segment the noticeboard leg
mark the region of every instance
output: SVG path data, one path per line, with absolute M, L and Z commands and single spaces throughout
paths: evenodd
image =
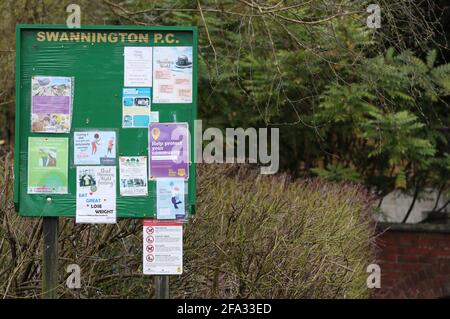
M 169 276 L 167 275 L 156 275 L 154 281 L 155 279 L 155 299 L 169 299 Z
M 58 217 L 43 217 L 43 237 L 44 241 L 43 254 L 42 285 L 42 297 L 45 299 L 57 299 L 57 294 L 58 270 L 58 247 L 57 243 L 58 233 Z

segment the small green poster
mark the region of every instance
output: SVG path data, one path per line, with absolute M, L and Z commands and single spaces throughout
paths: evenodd
M 27 194 L 68 194 L 68 138 L 46 137 L 29 137 L 28 152 L 28 181 Z

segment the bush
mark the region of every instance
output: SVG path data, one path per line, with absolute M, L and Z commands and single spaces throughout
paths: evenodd
M 259 175 L 251 167 L 228 165 L 199 165 L 198 188 L 198 209 L 196 218 L 185 227 L 184 254 L 184 275 L 170 278 L 172 297 L 181 298 L 351 298 L 368 296 L 365 269 L 372 261 L 374 227 L 370 217 L 370 198 L 362 186 L 346 183 L 335 184 L 318 180 L 292 180 L 286 175 L 268 177 Z M 142 228 L 140 220 L 121 220 L 117 225 L 76 225 L 73 219 L 61 218 L 59 234 L 60 278 L 58 290 L 59 297 L 92 298 L 151 298 L 153 293 L 153 277 L 142 275 Z M 40 271 L 42 220 L 38 218 L 21 218 L 12 209 L 12 174 L 11 155 L 0 160 L 2 174 L 0 182 L 0 297 L 40 297 Z M 80 265 L 82 272 L 82 289 L 68 290 L 65 285 L 65 267 L 73 263 Z
M 198 185 L 198 216 L 185 230 L 185 274 L 174 283 L 173 293 L 178 297 L 185 297 L 244 298 L 328 298 L 363 297 L 367 296 L 365 269 L 372 259 L 371 239 L 374 231 L 373 224 L 368 214 L 370 210 L 368 195 L 360 185 L 327 183 L 319 180 L 291 180 L 285 175 L 272 177 L 262 176 L 247 167 L 217 165 L 201 167 Z

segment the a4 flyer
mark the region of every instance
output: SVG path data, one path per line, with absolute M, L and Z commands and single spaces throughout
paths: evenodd
M 166 221 L 144 220 L 143 225 L 143 273 L 150 275 L 178 275 L 182 274 L 183 264 L 183 227 L 181 222 L 173 221 Z
M 147 156 L 123 156 L 119 158 L 120 186 L 120 196 L 147 196 L 148 192 L 147 179 Z
M 29 137 L 28 142 L 28 185 L 27 190 L 28 194 L 68 194 L 68 138 L 60 137 Z
M 47 133 L 69 133 L 71 128 L 73 84 L 73 78 L 69 77 L 53 76 L 33 76 L 31 79 L 31 130 L 32 132 Z
M 47 76 L 35 75 L 31 77 L 31 98 L 30 131 L 36 134 L 28 138 L 28 171 L 27 194 L 51 194 L 60 195 L 69 194 L 69 189 L 76 189 L 76 223 L 117 223 L 117 197 L 155 196 L 155 220 L 144 220 L 144 274 L 182 274 L 182 222 L 186 217 L 186 198 L 189 175 L 189 157 L 190 137 L 187 123 L 159 123 L 159 112 L 152 111 L 152 104 L 192 103 L 193 85 L 193 52 L 190 46 L 170 47 L 148 47 L 132 46 L 124 48 L 123 89 L 117 93 L 122 95 L 120 106 L 122 112 L 121 123 L 112 124 L 113 129 L 72 127 L 72 117 L 77 114 L 73 104 L 76 97 L 75 78 L 68 75 Z M 118 152 L 120 129 L 148 129 L 148 145 L 147 156 L 140 154 L 122 154 Z M 69 185 L 69 167 L 76 170 L 76 188 Z M 156 188 L 149 188 L 149 181 L 156 183 Z
M 149 175 L 151 179 L 166 178 L 176 178 L 189 179 L 189 132 L 187 123 L 150 123 L 149 128 L 149 147 L 148 145 L 150 169 Z
M 77 166 L 77 188 L 76 211 L 76 223 L 116 223 L 116 171 L 115 166 Z

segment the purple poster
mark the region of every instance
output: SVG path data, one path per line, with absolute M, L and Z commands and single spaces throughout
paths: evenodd
M 151 123 L 149 126 L 149 173 L 150 179 L 161 178 L 167 178 L 180 177 L 186 179 L 189 177 L 189 138 L 188 123 Z
M 34 76 L 32 80 L 31 122 L 32 132 L 62 133 L 66 133 L 70 132 L 71 122 L 72 94 L 72 78 L 66 77 Z

